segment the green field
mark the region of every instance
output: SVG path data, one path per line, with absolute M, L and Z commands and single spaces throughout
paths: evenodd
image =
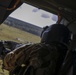
M 16 28 L 13 28 L 13 27 L 2 24 L 1 26 L 0 24 L 0 40 L 9 40 L 19 42 L 28 42 L 26 41 L 31 42 L 37 43 L 35 42 L 40 42 L 40 37 L 37 36 L 29 33 Z
M 0 26 L 0 40 L 6 40 L 18 42 L 22 43 L 31 42 L 36 43 L 40 42 L 40 37 L 37 36 L 29 33 L 16 28 L 14 28 L 3 24 L 1 25 Z M 1 68 L 1 66 L 2 62 L 0 60 L 0 75 L 8 75 L 8 72 L 6 71 L 3 72 Z
M 0 59 L 0 75 L 9 75 L 9 72 L 5 70 L 2 70 L 2 61 Z

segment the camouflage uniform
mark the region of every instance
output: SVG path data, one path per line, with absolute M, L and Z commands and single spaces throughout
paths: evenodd
M 37 43 L 37 44 L 25 45 L 21 47 L 16 49 L 13 51 L 7 54 L 4 60 L 4 63 L 5 69 L 10 70 L 8 71 L 13 72 L 12 75 L 14 75 L 15 67 L 17 70 L 17 67 L 23 65 L 21 64 L 25 64 L 26 65 L 24 71 L 23 70 L 20 74 L 22 75 L 23 72 L 23 75 L 32 75 L 30 74 L 35 75 L 33 74 L 38 75 L 54 75 L 56 73 L 57 69 L 57 68 L 61 67 L 56 65 L 61 65 L 65 56 L 67 49 L 68 48 L 64 45 L 57 43 L 54 44 L 53 42 L 51 45 L 47 44 Z M 16 75 L 18 74 L 19 73 L 18 71 Z M 20 68 L 19 72 L 21 70 Z M 30 68 L 31 67 L 33 68 Z

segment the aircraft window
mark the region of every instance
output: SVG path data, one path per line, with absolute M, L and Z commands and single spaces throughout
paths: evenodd
M 45 27 L 43 26 L 50 25 L 56 23 L 57 19 L 57 16 L 53 14 L 48 12 L 41 9 L 39 9 L 30 5 L 23 3 L 20 7 L 11 14 L 10 17 L 12 17 L 23 21 L 26 22 L 36 25 L 40 27 Z
M 4 24 L 0 26 L 0 40 L 13 40 L 11 41 L 22 42 L 20 43 L 25 42 L 23 43 L 28 42 L 39 42 L 40 40 L 40 35 L 43 27 L 48 25 L 48 26 L 52 24 L 56 23 L 57 19 L 57 16 L 41 9 L 39 9 L 30 5 L 23 3 L 22 5 L 11 14 L 9 16 L 4 22 Z

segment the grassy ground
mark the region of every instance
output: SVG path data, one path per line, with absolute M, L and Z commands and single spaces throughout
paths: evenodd
M 39 42 L 40 41 L 40 37 L 37 36 L 24 31 L 20 30 L 16 28 L 13 28 L 13 27 L 2 24 L 1 26 L 0 24 L 0 40 L 10 40 L 18 42 L 24 42 L 28 41 L 31 42 Z
M 3 24 L 1 25 L 0 26 L 0 40 L 8 40 L 18 42 L 24 43 L 28 41 L 28 42 L 32 42 L 35 43 L 40 42 L 40 37 L 37 36 L 29 33 L 27 32 L 25 32 L 16 28 L 14 28 Z M 8 75 L 8 71 L 4 71 L 4 73 L 1 68 L 2 61 L 0 61 L 0 75 Z
M 2 70 L 2 60 L 0 60 L 0 75 L 9 75 L 9 72 L 5 70 Z

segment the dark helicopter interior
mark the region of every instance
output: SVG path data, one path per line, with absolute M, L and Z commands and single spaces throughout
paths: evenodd
M 0 0 L 0 12 L 1 10 L 0 15 L 0 24 L 2 24 L 7 17 L 15 10 L 20 6 L 23 4 L 21 3 L 26 3 L 34 6 L 40 9 L 42 9 L 51 13 L 58 15 L 58 22 L 56 23 L 60 23 L 66 25 L 70 30 L 73 34 L 73 37 L 72 46 L 71 46 L 73 50 L 76 50 L 76 46 L 75 48 L 76 44 L 76 4 L 75 6 L 76 2 L 75 0 Z

